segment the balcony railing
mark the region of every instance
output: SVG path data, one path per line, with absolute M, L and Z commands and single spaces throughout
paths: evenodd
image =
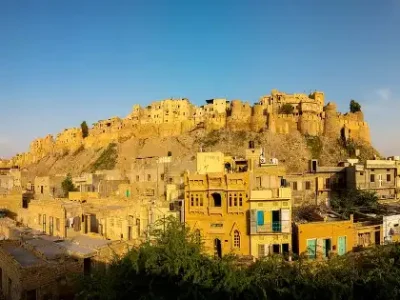
M 290 231 L 291 225 L 290 221 L 278 221 L 274 222 L 266 223 L 262 225 L 260 225 L 254 224 L 251 228 L 251 234 L 272 233 L 289 233 Z
M 222 214 L 223 210 L 222 207 L 208 207 L 208 210 L 209 214 Z
M 241 206 L 233 206 L 229 207 L 228 205 L 228 213 L 242 213 L 244 212 L 244 208 Z

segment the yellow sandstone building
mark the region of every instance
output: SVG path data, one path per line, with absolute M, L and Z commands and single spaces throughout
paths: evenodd
M 245 157 L 236 157 L 224 156 L 222 152 L 202 153 L 197 153 L 197 170 L 194 174 L 186 173 L 185 178 L 185 222 L 193 231 L 201 236 L 206 252 L 220 257 L 229 253 L 243 255 L 250 255 L 256 258 L 264 257 L 270 254 L 289 254 L 291 250 L 291 216 L 292 212 L 291 191 L 284 177 L 285 169 L 279 165 L 276 159 L 267 160 L 264 156 L 262 149 L 254 149 L 254 143 L 250 141 L 250 147 L 246 150 Z
M 194 174 L 186 174 L 185 179 L 185 221 L 190 228 L 202 237 L 204 244 L 204 249 L 207 253 L 215 255 L 219 257 L 231 253 L 246 255 L 250 255 L 249 244 L 249 237 L 247 233 L 247 228 L 246 215 L 249 209 L 248 196 L 249 172 L 235 172 L 230 168 L 224 168 L 231 163 L 225 161 L 223 154 L 219 152 L 213 153 L 198 153 L 198 171 Z

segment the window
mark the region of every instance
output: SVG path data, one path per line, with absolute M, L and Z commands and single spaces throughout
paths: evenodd
M 229 205 L 231 208 L 232 204 L 232 194 L 229 194 L 228 199 L 229 197 Z
M 194 207 L 194 197 L 192 194 L 190 200 L 191 198 L 191 202 L 190 202 L 192 207 L 193 205 Z
M 234 248 L 238 248 L 239 250 L 240 246 L 240 235 L 238 231 L 236 229 L 234 232 Z
M 311 182 L 310 181 L 306 181 L 305 184 L 305 188 L 306 190 L 310 190 L 311 188 Z
M 149 173 L 147 176 L 147 181 L 151 181 L 151 175 Z
M 241 207 L 243 204 L 243 199 L 242 194 L 239 194 L 239 206 Z
M 237 204 L 237 194 L 234 194 L 234 206 L 237 206 L 238 202 Z
M 391 174 L 387 174 L 387 182 L 390 182 L 391 180 Z
M 199 206 L 199 197 L 197 193 L 195 196 L 195 205 L 198 206 Z
M 163 182 L 164 178 L 164 174 L 161 174 L 161 179 Z
M 295 192 L 296 191 L 298 190 L 297 183 L 298 182 L 293 182 L 292 184 L 292 188 Z
M 256 177 L 256 187 L 261 187 L 261 177 Z
M 370 176 L 370 182 L 373 183 L 375 182 L 375 176 L 376 175 L 372 174 Z
M 263 257 L 266 256 L 266 248 L 264 244 L 258 244 L 258 255 L 259 257 Z
M 360 172 L 360 176 L 363 176 L 364 174 L 364 172 Z
M 257 211 L 257 225 L 260 226 L 264 225 L 264 211 Z
M 38 216 L 38 221 L 39 225 L 42 225 L 42 216 L 40 213 Z
M 204 195 L 200 194 L 200 206 L 203 206 L 203 196 Z
M 139 175 L 136 175 L 136 180 L 138 183 L 139 179 Z

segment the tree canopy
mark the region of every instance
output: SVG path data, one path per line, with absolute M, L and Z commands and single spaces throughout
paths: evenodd
M 221 259 L 213 258 L 202 254 L 202 244 L 197 235 L 190 234 L 189 229 L 174 219 L 170 219 L 154 233 L 156 239 L 132 250 L 122 258 L 116 258 L 106 273 L 101 272 L 80 278 L 80 299 L 112 300 L 121 299 L 208 299 L 286 299 L 326 299 L 330 300 L 345 299 L 400 299 L 400 246 L 396 244 L 374 248 L 369 250 L 335 257 L 326 261 L 310 263 L 300 259 L 289 263 L 279 256 L 265 258 L 245 267 L 238 265 L 238 257 L 226 256 Z
M 355 100 L 351 100 L 350 103 L 350 111 L 351 113 L 355 113 L 361 111 L 361 105 L 357 102 Z
M 64 197 L 67 197 L 69 192 L 77 190 L 72 181 L 72 178 L 70 174 L 67 174 L 67 176 L 62 183 L 62 188 L 64 193 Z
M 294 108 L 291 104 L 285 103 L 287 104 L 282 105 L 279 110 L 279 113 L 284 114 L 292 114 L 294 110 Z
M 81 124 L 82 137 L 85 138 L 87 137 L 89 133 L 89 129 L 87 124 L 86 121 L 83 121 Z
M 377 195 L 373 192 L 355 189 L 345 189 L 341 190 L 336 190 L 333 194 L 333 196 L 330 202 L 332 209 L 346 217 L 353 213 L 374 210 L 378 208 L 378 199 Z

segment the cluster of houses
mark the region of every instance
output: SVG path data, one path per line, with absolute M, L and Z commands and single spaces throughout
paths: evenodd
M 361 162 L 357 159 L 349 159 L 334 166 L 320 166 L 318 160 L 310 160 L 308 172 L 290 175 L 277 159 L 265 157 L 263 150 L 255 147 L 252 141 L 242 157 L 227 156 L 220 152 L 200 152 L 190 161 L 182 161 L 170 153 L 163 157 L 136 157 L 128 175 L 117 171 L 103 171 L 71 178 L 76 190 L 66 194 L 62 184 L 67 175 L 36 177 L 30 182 L 23 171 L 16 168 L 0 170 L 0 289 L 10 299 L 72 299 L 70 274 L 88 274 L 94 269 L 106 268 L 115 255 L 121 255 L 151 238 L 151 229 L 160 225 L 159 221 L 172 216 L 187 224 L 195 235 L 199 235 L 204 243 L 204 252 L 219 257 L 231 253 L 257 259 L 273 254 L 283 254 L 290 259 L 296 254 L 304 254 L 310 259 L 322 259 L 344 254 L 355 249 L 397 241 L 400 236 L 400 207 L 398 203 L 398 190 L 400 186 L 400 160 L 396 157 L 385 159 L 373 159 Z M 343 188 L 373 191 L 386 208 L 385 213 L 373 214 L 369 212 L 353 213 L 347 220 L 331 209 L 330 203 L 334 190 L 338 186 Z

